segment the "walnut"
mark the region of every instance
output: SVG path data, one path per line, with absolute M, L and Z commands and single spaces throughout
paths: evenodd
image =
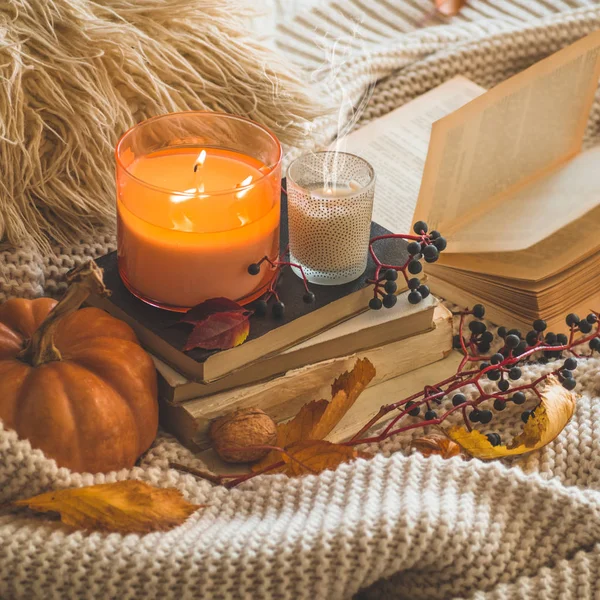
M 209 432 L 215 450 L 223 461 L 234 463 L 254 462 L 264 457 L 270 451 L 266 449 L 258 449 L 253 446 L 273 445 L 277 438 L 277 431 L 275 422 L 263 411 L 257 408 L 248 408 L 246 409 L 239 409 L 231 413 L 219 417 L 212 421 Z

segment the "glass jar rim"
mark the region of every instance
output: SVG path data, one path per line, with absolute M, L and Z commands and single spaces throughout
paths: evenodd
M 115 159 L 117 163 L 125 172 L 128 176 L 144 186 L 155 190 L 173 195 L 188 197 L 194 195 L 183 192 L 172 190 L 151 184 L 132 174 L 130 170 L 124 165 L 120 157 L 122 144 L 129 135 L 140 127 L 154 121 L 183 115 L 208 116 L 239 121 L 252 125 L 263 131 L 272 139 L 277 149 L 277 158 L 273 164 L 267 166 L 267 170 L 259 178 L 244 186 L 206 192 L 205 196 L 213 196 L 225 194 L 229 194 L 233 191 L 239 192 L 245 190 L 249 190 L 268 177 L 276 170 L 281 163 L 283 155 L 283 151 L 281 143 L 272 131 L 266 126 L 248 118 L 233 114 L 211 111 L 190 110 L 167 113 L 148 118 L 134 125 L 122 134 L 115 147 Z
M 376 179 L 375 169 L 367 160 L 360 156 L 349 152 L 330 150 L 322 150 L 318 151 L 314 151 L 302 154 L 293 160 L 288 166 L 286 174 L 286 180 L 301 188 L 306 188 L 295 180 L 291 174 L 292 167 L 302 159 L 304 159 L 308 156 L 323 155 L 343 155 L 352 157 L 361 161 L 369 169 L 370 175 L 369 181 L 365 185 L 361 185 L 359 189 L 355 190 L 351 190 L 341 193 L 337 193 L 335 197 L 331 197 L 323 194 L 314 194 L 320 198 L 331 200 L 342 198 L 349 198 L 360 195 L 368 188 L 373 185 Z

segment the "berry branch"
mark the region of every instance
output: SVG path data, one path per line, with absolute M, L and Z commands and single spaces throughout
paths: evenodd
M 421 261 L 422 257 L 429 264 L 437 261 L 441 252 L 446 248 L 447 241 L 435 230 L 428 233 L 428 225 L 422 221 L 418 221 L 413 228 L 416 235 L 408 234 L 386 234 L 371 239 L 369 243 L 369 253 L 376 266 L 376 270 L 373 278 L 366 281 L 374 286 L 373 297 L 369 303 L 369 307 L 374 310 L 379 310 L 383 307 L 391 308 L 397 303 L 397 284 L 398 272 L 402 273 L 410 292 L 408 296 L 409 303 L 416 304 L 431 294 L 428 286 L 424 285 L 416 275 L 422 272 L 423 268 Z M 409 256 L 402 264 L 395 265 L 383 263 L 378 257 L 375 251 L 375 244 L 380 241 L 388 239 L 403 240 L 410 242 L 406 246 Z
M 255 302 L 253 306 L 255 314 L 262 316 L 266 315 L 269 309 L 269 303 L 273 298 L 275 301 L 271 308 L 273 316 L 277 318 L 282 318 L 285 313 L 285 305 L 281 300 L 277 291 L 277 287 L 283 267 L 295 267 L 300 271 L 305 291 L 303 297 L 303 301 L 307 304 L 315 303 L 315 295 L 309 288 L 307 279 L 303 267 L 299 264 L 284 260 L 288 253 L 287 247 L 285 251 L 277 260 L 271 260 L 269 257 L 265 256 L 257 262 L 250 264 L 247 269 L 249 274 L 255 276 L 260 274 L 262 265 L 265 264 L 275 272 L 271 280 L 267 289 L 261 298 Z
M 519 330 L 500 327 L 494 337 L 482 321 L 486 311 L 482 305 L 475 305 L 472 310 L 455 313 L 460 316 L 459 332 L 454 338 L 454 348 L 462 352 L 463 357 L 455 375 L 432 386 L 426 386 L 423 391 L 401 400 L 381 407 L 379 411 L 347 444 L 352 445 L 380 442 L 392 436 L 417 428 L 439 425 L 456 412 L 460 411 L 467 430 L 471 431 L 473 423 L 488 425 L 496 413 L 504 410 L 509 402 L 521 406 L 533 395 L 541 399 L 539 386 L 553 375 L 568 391 L 576 387 L 575 372 L 578 363 L 577 359 L 600 351 L 600 324 L 598 312 L 591 312 L 584 320 L 571 313 L 565 319 L 570 331 L 569 336 L 548 331 L 544 320 L 536 320 L 524 338 Z M 556 367 L 528 384 L 519 384 L 522 374 L 522 365 L 530 363 L 546 364 L 552 361 Z M 398 412 L 379 434 L 369 437 L 362 437 L 382 419 L 394 411 Z M 440 403 L 445 398 L 451 399 L 452 407 L 439 415 L 431 407 L 433 402 Z M 503 442 L 498 432 L 488 432 L 486 437 L 493 446 L 499 445 Z M 475 387 L 476 395 L 470 401 L 458 390 L 470 385 Z M 497 390 L 486 392 L 482 384 L 486 382 L 495 382 Z M 490 355 L 485 354 L 499 338 L 500 350 Z M 520 415 L 524 423 L 532 416 L 533 411 L 527 410 Z M 466 316 L 474 316 L 473 320 L 466 325 Z M 581 351 L 586 345 L 589 350 L 585 355 Z M 419 419 L 422 409 L 426 409 L 423 418 Z

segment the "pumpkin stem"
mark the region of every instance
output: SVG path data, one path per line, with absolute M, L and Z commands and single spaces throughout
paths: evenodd
M 77 310 L 92 292 L 103 297 L 110 294 L 103 282 L 103 271 L 97 266 L 95 262 L 90 260 L 69 272 L 66 277 L 69 287 L 61 299 L 34 333 L 28 343 L 19 355 L 20 359 L 35 367 L 51 361 L 60 361 L 62 357 L 60 352 L 54 344 L 54 336 L 56 328 L 61 319 Z

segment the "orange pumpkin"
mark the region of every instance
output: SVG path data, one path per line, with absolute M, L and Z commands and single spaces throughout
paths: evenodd
M 12 299 L 0 306 L 0 418 L 4 424 L 62 466 L 76 471 L 105 472 L 133 466 L 137 458 L 150 447 L 156 435 L 158 424 L 157 386 L 155 369 L 151 358 L 139 345 L 132 329 L 125 323 L 96 308 L 79 308 L 92 290 L 99 294 L 105 292 L 100 269 L 92 262 L 74 271 L 69 289 L 60 303 L 48 298 L 32 300 Z

